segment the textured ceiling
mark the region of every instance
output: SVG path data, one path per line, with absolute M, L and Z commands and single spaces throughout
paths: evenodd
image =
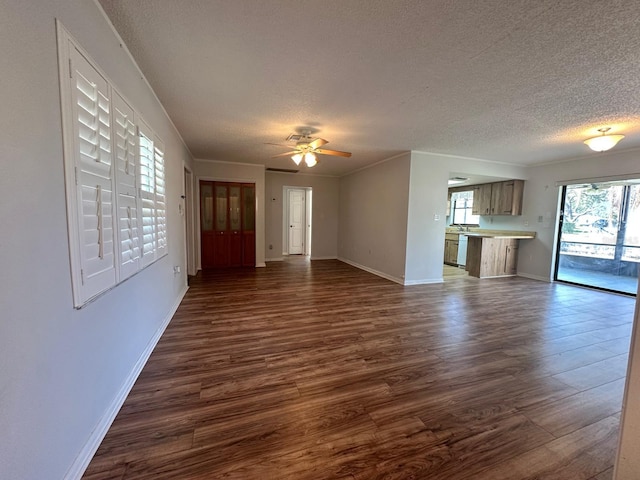
M 637 1 L 565 0 L 266 0 L 98 0 L 131 52 L 196 158 L 260 164 L 276 168 L 294 168 L 290 158 L 269 158 L 287 150 L 264 143 L 281 143 L 299 127 L 308 126 L 330 142 L 325 148 L 354 152 L 351 158 L 320 156 L 320 163 L 308 173 L 340 175 L 410 149 L 526 165 L 560 160 L 590 154 L 583 141 L 603 125 L 627 136 L 616 149 L 640 148 L 640 9 Z

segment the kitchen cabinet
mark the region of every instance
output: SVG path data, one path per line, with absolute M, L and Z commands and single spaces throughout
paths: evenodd
M 504 255 L 504 263 L 502 258 L 499 258 L 499 266 L 504 265 L 504 268 L 500 270 L 505 275 L 515 275 L 517 272 L 517 264 L 519 244 L 519 240 L 513 239 L 512 238 L 509 242 L 505 242 L 502 247 L 503 247 L 502 251 L 500 255 Z
M 480 278 L 506 276 L 516 275 L 517 271 L 517 263 L 519 243 L 519 238 L 498 237 L 476 236 L 470 235 L 469 237 L 466 268 L 470 276 L 474 276 Z M 531 237 L 520 237 L 523 238 L 533 238 Z
M 524 184 L 524 180 L 509 180 L 507 181 L 477 185 L 472 188 L 474 192 L 472 213 L 475 215 L 521 215 L 522 211 L 522 205 Z
M 444 263 L 455 266 L 457 266 L 458 249 L 459 243 L 459 238 L 458 234 L 454 234 L 447 233 L 445 236 L 445 246 Z
M 472 214 L 477 215 L 491 215 L 492 189 L 492 184 L 484 184 L 473 186 L 473 199 Z
M 491 205 L 491 215 L 521 215 L 522 211 L 522 205 L 524 181 L 520 180 L 511 180 L 492 184 Z

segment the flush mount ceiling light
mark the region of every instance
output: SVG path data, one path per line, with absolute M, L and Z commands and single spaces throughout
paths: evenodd
M 608 127 L 598 129 L 599 132 L 602 132 L 602 135 L 585 140 L 584 143 L 590 148 L 595 151 L 599 152 L 603 152 L 608 150 L 614 147 L 618 142 L 624 138 L 624 135 L 606 135 L 606 133 L 612 128 Z

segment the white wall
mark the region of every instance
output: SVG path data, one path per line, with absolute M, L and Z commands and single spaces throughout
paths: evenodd
M 0 478 L 25 480 L 60 479 L 72 468 L 77 475 L 90 455 L 113 412 L 139 361 L 144 356 L 186 290 L 186 276 L 173 274 L 173 265 L 184 267 L 184 219 L 177 211 L 182 190 L 183 162 L 190 164 L 192 159 L 162 109 L 94 2 L 79 0 L 22 1 L 0 0 L 0 63 L 2 70 L 0 125 L 0 221 L 0 262 L 3 271 L 0 280 L 0 457 Z M 70 273 L 63 168 L 61 118 L 55 23 L 57 17 L 166 143 L 168 234 L 169 255 L 79 310 L 73 308 Z
M 639 285 L 636 303 L 634 322 L 629 359 L 629 366 L 627 374 L 623 404 L 623 412 L 621 420 L 621 427 L 619 448 L 617 454 L 614 476 L 614 480 L 637 480 L 640 470 L 640 454 L 638 446 L 640 445 L 640 333 L 638 332 L 640 320 L 640 305 L 637 300 L 640 296 L 640 285 Z
M 538 233 L 535 240 L 520 242 L 518 266 L 518 274 L 542 280 L 549 281 L 553 276 L 554 249 L 557 233 L 557 217 L 561 187 L 556 187 L 556 182 L 621 175 L 637 174 L 640 179 L 640 150 L 633 150 L 618 152 L 614 150 L 607 153 L 595 153 L 571 161 L 528 168 L 528 179 L 524 188 L 523 222 L 526 218 L 530 223 L 531 228 Z M 543 216 L 543 223 L 538 222 L 538 216 Z
M 338 251 L 339 258 L 343 260 L 401 283 L 404 277 L 408 202 L 409 194 L 410 154 L 407 153 L 344 177 L 340 178 L 340 207 Z
M 513 165 L 456 157 L 419 152 L 412 152 L 410 163 L 410 195 L 408 205 L 408 221 L 406 245 L 406 267 L 405 284 L 438 282 L 442 280 L 448 185 L 447 181 L 451 172 L 498 177 L 509 179 L 526 179 L 528 175 L 527 169 Z M 491 228 L 511 228 L 522 220 L 502 219 L 496 216 Z M 439 220 L 435 220 L 435 215 L 439 215 Z M 525 182 L 525 193 L 527 189 L 527 182 Z
M 282 257 L 283 247 L 283 187 L 287 186 L 308 188 L 312 188 L 312 220 L 311 259 L 318 259 L 337 258 L 338 252 L 337 244 L 338 240 L 338 224 L 340 197 L 339 192 L 339 179 L 335 177 L 330 177 L 270 172 L 266 172 L 266 239 L 265 246 L 268 259 L 278 259 Z M 270 244 L 273 248 L 269 249 Z
M 255 183 L 256 191 L 256 211 L 255 224 L 256 258 L 256 266 L 265 267 L 265 173 L 264 166 L 251 164 L 236 164 L 222 161 L 218 161 L 197 159 L 194 163 L 194 174 L 196 178 L 196 198 L 195 202 L 196 218 L 195 226 L 197 250 L 197 260 L 198 268 L 201 268 L 201 262 L 199 210 L 199 180 L 208 180 L 251 183 Z

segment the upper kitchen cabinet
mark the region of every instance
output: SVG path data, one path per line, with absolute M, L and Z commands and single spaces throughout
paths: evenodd
M 473 202 L 472 211 L 473 215 L 491 215 L 492 187 L 492 183 L 477 185 L 473 186 Z
M 473 215 L 521 215 L 522 211 L 522 205 L 524 184 L 524 180 L 510 180 L 506 181 L 477 185 L 473 187 L 474 192 L 473 201 Z
M 492 184 L 491 207 L 491 215 L 521 215 L 522 211 L 522 205 L 524 181 L 520 180 L 511 180 Z

